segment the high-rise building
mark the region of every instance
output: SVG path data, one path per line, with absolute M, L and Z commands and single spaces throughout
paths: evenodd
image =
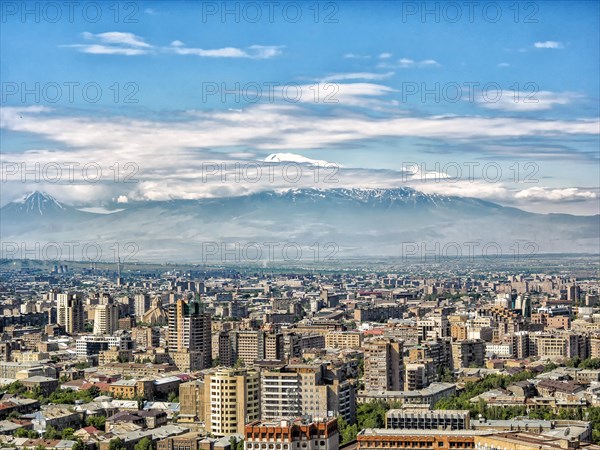
M 341 377 L 333 371 L 328 371 L 326 364 L 291 364 L 289 365 L 273 366 L 261 371 L 261 419 L 272 420 L 284 418 L 307 417 L 312 419 L 341 416 L 349 423 L 354 423 L 355 417 L 355 397 L 354 386 L 352 382 Z
M 205 391 L 205 397 L 209 400 L 206 404 L 211 408 L 205 413 L 204 421 L 206 430 L 216 436 L 225 436 L 237 433 L 243 433 L 245 424 L 259 419 L 259 376 L 257 371 L 245 369 L 236 369 L 222 368 L 213 373 L 207 374 L 204 379 Z
M 403 343 L 385 338 L 381 338 L 369 342 L 364 345 L 364 368 L 365 390 L 380 390 L 399 391 L 403 389 Z
M 245 331 L 232 331 L 220 333 L 219 342 L 219 358 L 222 365 L 229 366 L 234 366 L 238 361 L 242 363 L 246 366 L 252 367 L 257 360 L 273 360 L 281 361 L 284 357 L 284 336 L 280 333 L 271 333 L 263 331 L 257 331 L 247 330 Z
M 180 384 L 179 389 L 179 393 L 180 409 L 178 419 L 179 422 L 188 422 L 192 423 L 204 420 L 205 412 L 205 405 L 210 403 L 205 400 L 205 387 L 204 380 L 194 380 L 189 382 Z
M 211 319 L 210 314 L 203 311 L 200 303 L 195 300 L 178 300 L 173 304 L 169 306 L 168 339 L 168 350 L 176 366 L 181 370 L 201 370 L 210 367 L 212 362 L 212 356 Z
M 134 295 L 134 309 L 136 317 L 140 318 L 147 312 L 150 307 L 150 295 L 143 293 Z
M 405 383 L 404 390 L 411 391 L 419 390 L 425 388 L 435 381 L 436 370 L 432 360 L 426 360 L 418 363 L 408 363 L 405 367 Z
M 459 342 L 452 342 L 452 367 L 454 370 L 462 368 L 466 368 L 474 366 L 477 367 L 481 367 L 484 365 L 485 351 L 485 342 L 481 340 L 467 340 Z
M 159 347 L 160 343 L 160 329 L 157 327 L 136 327 L 131 330 L 131 339 L 135 342 L 136 348 L 143 348 L 148 349 L 155 348 Z
M 94 322 L 94 326 L 93 333 L 98 335 L 103 334 L 112 334 L 118 329 L 119 311 L 119 306 L 110 299 L 106 304 L 100 304 L 95 307 Z
M 84 327 L 84 309 L 83 300 L 80 294 L 68 294 L 62 293 L 57 295 L 57 323 L 62 326 L 68 334 L 74 334 L 83 331 Z
M 57 322 L 56 323 L 64 327 L 66 323 L 66 312 L 67 302 L 69 298 L 69 293 L 59 293 L 55 294 L 56 298 L 56 306 L 57 304 L 56 313 L 56 318 Z

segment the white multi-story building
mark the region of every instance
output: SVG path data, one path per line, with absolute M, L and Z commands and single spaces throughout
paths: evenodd
M 76 355 L 79 357 L 84 357 L 93 355 L 97 355 L 102 351 L 115 347 L 120 350 L 127 350 L 132 347 L 130 335 L 119 335 L 115 336 L 109 335 L 85 335 L 76 341 Z
M 106 334 L 112 334 L 118 329 L 119 309 L 118 305 L 111 302 L 110 303 L 97 305 L 95 308 L 94 325 L 93 333 L 97 335 Z

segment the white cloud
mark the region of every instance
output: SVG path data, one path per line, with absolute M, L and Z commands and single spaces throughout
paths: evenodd
M 547 91 L 534 92 L 525 90 L 521 92 L 515 91 L 510 91 L 495 93 L 489 93 L 488 97 L 495 100 L 498 96 L 498 101 L 486 101 L 482 95 L 478 103 L 485 108 L 495 110 L 528 112 L 526 111 L 539 111 L 552 109 L 555 105 L 567 105 L 583 97 L 580 94 L 568 92 L 558 93 Z
M 540 49 L 560 49 L 564 48 L 564 46 L 561 42 L 555 41 L 545 41 L 541 42 L 536 42 L 534 43 L 534 47 Z
M 369 59 L 372 57 L 368 55 L 363 55 L 352 53 L 347 53 L 342 56 L 346 59 Z
M 217 49 L 213 49 L 191 48 L 185 47 L 181 41 L 173 41 L 169 50 L 174 53 L 181 55 L 193 55 L 202 57 L 221 58 L 239 58 L 262 59 L 266 59 L 281 55 L 281 46 L 267 46 L 255 45 L 251 46 L 246 49 L 242 49 L 233 47 L 228 47 Z
M 382 80 L 387 79 L 393 76 L 395 72 L 391 72 L 381 73 L 361 72 L 349 73 L 345 73 L 333 74 L 323 78 L 319 81 L 326 82 L 336 81 L 353 80 L 363 79 L 366 80 Z
M 83 45 L 76 44 L 74 45 L 70 45 L 65 47 L 77 48 L 82 53 L 92 54 L 115 55 L 120 55 L 131 56 L 147 54 L 149 52 L 144 49 L 134 48 L 126 48 L 114 46 L 109 46 L 97 44 Z
M 3 184 L 2 201 L 8 201 L 27 191 L 43 190 L 64 201 L 85 206 L 112 203 L 112 208 L 136 200 L 154 200 L 211 198 L 273 190 L 308 187 L 332 188 L 345 187 L 391 188 L 405 185 L 426 193 L 479 198 L 532 210 L 553 207 L 552 212 L 563 211 L 571 204 L 573 214 L 590 212 L 589 203 L 598 198 L 591 189 L 570 188 L 530 188 L 518 192 L 501 181 L 492 183 L 481 179 L 455 179 L 456 174 L 437 171 L 403 173 L 397 170 L 382 170 L 345 167 L 324 160 L 298 154 L 292 148 L 319 148 L 369 136 L 410 134 L 436 136 L 433 130 L 463 128 L 468 131 L 500 128 L 504 134 L 523 125 L 523 120 L 509 120 L 475 123 L 459 117 L 447 124 L 440 118 L 384 121 L 355 116 L 321 124 L 323 120 L 307 113 L 299 114 L 300 108 L 271 106 L 232 113 L 191 113 L 186 121 L 165 123 L 118 118 L 100 121 L 96 118 L 56 117 L 37 121 L 32 111 L 21 108 L 22 120 L 14 118 L 14 111 L 3 112 L 2 123 L 6 128 L 15 130 L 17 122 L 26 123 L 18 128 L 32 130 L 57 141 L 55 148 L 70 147 L 63 150 L 38 149 L 3 157 L 2 171 L 10 167 L 7 163 L 25 163 L 29 168 L 36 164 L 78 164 L 77 169 L 92 162 L 102 167 L 103 180 L 95 184 L 82 179 L 82 171 L 76 169 L 74 183 L 38 183 L 34 185 L 23 184 L 18 176 L 8 177 L 9 181 Z M 117 162 L 122 169 L 128 161 L 137 166 L 134 183 L 114 183 L 114 167 Z M 234 151 L 250 147 L 289 148 L 289 152 Z M 301 178 L 290 183 L 296 172 L 282 170 L 292 162 L 302 165 Z M 549 121 L 547 129 L 565 131 L 566 123 Z M 529 123 L 518 132 L 531 131 Z M 233 147 L 233 152 L 222 151 Z
M 252 45 L 244 49 L 232 47 L 227 47 L 215 49 L 207 49 L 188 47 L 180 40 L 173 40 L 168 47 L 163 47 L 149 44 L 141 37 L 131 33 L 119 32 L 108 32 L 96 34 L 85 32 L 81 35 L 87 40 L 96 42 L 89 44 L 77 44 L 63 45 L 62 47 L 74 48 L 83 53 L 94 54 L 135 56 L 147 54 L 153 52 L 163 52 L 181 55 L 190 55 L 213 58 L 235 58 L 266 59 L 278 56 L 282 53 L 282 46 Z
M 132 33 L 120 32 L 108 32 L 96 34 L 85 32 L 82 35 L 84 39 L 96 42 L 89 44 L 75 44 L 61 46 L 66 47 L 74 48 L 83 53 L 93 54 L 116 55 L 124 55 L 129 56 L 142 55 L 152 52 L 153 46 L 145 42 L 144 39 Z
M 145 42 L 144 39 L 132 33 L 124 32 L 106 32 L 97 34 L 93 34 L 88 32 L 83 32 L 83 38 L 90 40 L 98 40 L 103 43 L 107 44 L 122 45 L 127 45 L 135 47 L 143 47 L 148 48 L 152 46 Z
M 380 68 L 399 68 L 403 69 L 412 68 L 426 68 L 441 67 L 441 64 L 435 60 L 429 59 L 418 61 L 405 57 L 400 59 L 393 63 L 387 62 L 383 62 L 377 65 Z
M 502 62 L 504 63 L 500 63 L 496 66 L 504 68 L 504 67 L 508 67 L 512 66 L 508 63 Z
M 274 88 L 274 97 L 278 99 L 289 98 L 296 99 L 298 104 L 316 104 L 324 106 L 356 107 L 365 110 L 392 113 L 398 113 L 399 102 L 394 99 L 389 100 L 382 97 L 395 92 L 395 90 L 385 85 L 373 83 L 344 83 L 325 80 L 320 83 L 294 86 L 286 85 Z
M 438 67 L 441 66 L 438 62 L 432 59 L 428 59 L 428 60 L 421 61 L 418 63 L 416 63 L 420 66 Z
M 3 108 L 0 113 L 4 129 L 37 134 L 71 147 L 134 150 L 152 149 L 162 151 L 176 147 L 182 148 L 247 146 L 265 149 L 317 148 L 365 139 L 389 137 L 416 137 L 447 140 L 464 140 L 484 138 L 504 138 L 576 135 L 598 135 L 598 119 L 568 120 L 538 120 L 523 118 L 464 116 L 399 117 L 395 116 L 374 118 L 357 114 L 349 115 L 323 116 L 303 107 L 299 104 L 259 104 L 240 111 L 201 111 L 188 113 L 189 119 L 175 122 L 171 121 L 146 120 L 121 117 L 108 118 L 63 116 L 25 111 L 21 108 Z M 344 86 L 351 98 L 353 94 L 367 95 L 370 91 L 374 96 L 390 87 L 358 83 Z
M 392 53 L 384 52 L 385 53 L 381 53 L 377 56 L 381 59 L 387 59 L 392 57 L 393 56 Z
M 98 214 L 111 214 L 119 212 L 124 211 L 124 209 L 108 209 L 104 207 L 87 207 L 85 208 L 79 208 L 80 211 L 88 212 Z
M 519 192 L 515 194 L 515 198 L 536 202 L 568 202 L 593 200 L 599 197 L 596 192 L 583 190 L 578 188 L 559 188 L 537 187 L 532 187 Z
M 252 58 L 265 59 L 275 57 L 281 55 L 283 46 L 269 46 L 257 45 L 253 45 L 249 47 L 249 57 Z
M 176 54 L 183 55 L 191 55 L 203 57 L 215 57 L 234 58 L 247 57 L 247 54 L 242 50 L 237 48 L 229 47 L 217 49 L 213 49 L 209 50 L 198 48 L 185 48 L 181 46 L 175 46 L 172 51 Z

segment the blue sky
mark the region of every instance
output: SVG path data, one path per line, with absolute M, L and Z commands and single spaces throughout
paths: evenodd
M 270 21 L 268 5 L 262 2 L 121 2 L 115 18 L 115 3 L 96 3 L 85 11 L 76 6 L 71 23 L 65 6 L 60 19 L 52 23 L 55 12 L 47 3 L 28 3 L 29 11 L 39 7 L 39 16 L 23 13 L 20 1 L 2 4 L 1 46 L 3 203 L 30 189 L 47 190 L 66 202 L 107 204 L 115 199 L 142 200 L 244 194 L 258 189 L 285 188 L 288 181 L 226 184 L 201 177 L 205 163 L 252 164 L 278 152 L 280 161 L 299 161 L 298 156 L 340 164 L 337 186 L 390 187 L 405 184 L 426 192 L 479 197 L 533 211 L 597 214 L 599 199 L 599 2 L 479 2 L 472 11 L 462 2 L 279 2 Z M 103 168 L 132 161 L 139 166 L 139 183 L 73 181 L 49 183 L 12 173 L 15 165 L 46 164 L 51 161 L 98 162 Z M 87 101 L 80 86 L 93 82 L 102 92 L 97 102 Z M 455 172 L 425 177 L 414 169 L 415 163 L 430 172 L 463 167 L 460 178 Z M 35 90 L 38 82 L 40 99 L 21 95 L 23 88 Z M 503 172 L 498 180 L 481 170 L 484 165 Z M 474 180 L 466 179 L 465 163 L 474 165 Z M 239 84 L 240 95 L 220 95 L 223 88 L 236 91 Z M 302 94 L 299 102 L 289 101 L 300 88 Z M 100 21 L 89 20 L 98 9 L 102 14 Z M 68 97 L 68 83 L 73 83 L 73 102 Z M 262 19 L 250 23 L 258 10 Z M 402 171 L 409 167 L 413 174 L 407 177 Z M 423 7 L 439 13 L 423 14 Z M 335 102 L 323 102 L 328 93 Z M 276 84 L 271 97 L 266 90 Z M 238 10 L 240 15 L 221 13 Z

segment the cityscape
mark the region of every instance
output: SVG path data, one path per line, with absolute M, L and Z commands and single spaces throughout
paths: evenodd
M 600 450 L 600 1 L 235 1 L 97 0 L 74 2 L 1 0 L 0 13 L 0 450 Z

